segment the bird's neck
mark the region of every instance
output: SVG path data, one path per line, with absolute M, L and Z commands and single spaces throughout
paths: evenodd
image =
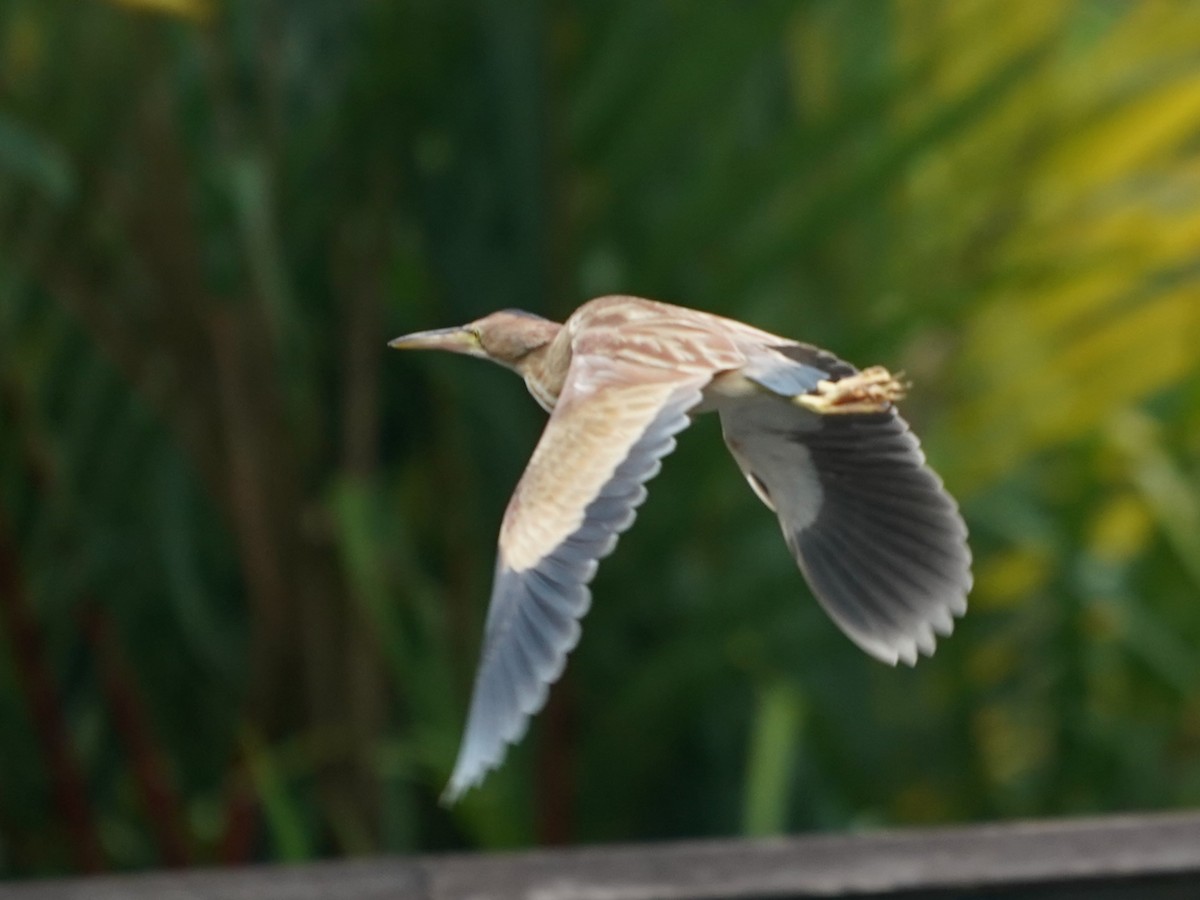
M 553 339 L 541 347 L 527 355 L 516 367 L 518 372 L 523 378 L 530 393 L 547 412 L 552 412 L 564 385 L 570 361 L 571 352 L 569 335 L 566 329 L 560 329 Z

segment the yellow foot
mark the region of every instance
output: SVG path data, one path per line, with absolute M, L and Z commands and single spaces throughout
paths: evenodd
M 884 412 L 893 403 L 903 398 L 906 392 L 906 384 L 882 366 L 874 366 L 837 381 L 821 381 L 812 391 L 792 397 L 792 403 L 821 415 L 842 414 L 862 414 Z

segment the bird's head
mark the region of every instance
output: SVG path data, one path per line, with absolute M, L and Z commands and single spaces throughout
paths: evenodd
M 399 337 L 389 342 L 388 346 L 397 349 L 426 349 L 450 351 L 487 359 L 517 370 L 534 352 L 548 345 L 562 326 L 558 323 L 520 310 L 502 310 L 462 326 L 419 332 Z

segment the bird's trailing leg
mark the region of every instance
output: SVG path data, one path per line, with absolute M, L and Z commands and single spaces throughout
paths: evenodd
M 874 366 L 836 381 L 821 380 L 813 390 L 793 397 L 792 403 L 821 415 L 848 414 L 866 414 L 886 411 L 890 404 L 902 399 L 906 393 L 906 383 L 882 366 Z

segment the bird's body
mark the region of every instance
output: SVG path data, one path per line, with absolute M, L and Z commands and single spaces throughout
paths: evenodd
M 727 445 L 757 496 L 778 515 L 788 545 L 823 607 L 855 644 L 887 663 L 914 663 L 919 652 L 932 654 L 937 634 L 950 634 L 955 616 L 964 614 L 971 580 L 965 525 L 937 476 L 926 465 L 917 441 L 891 404 L 903 394 L 902 385 L 882 368 L 859 371 L 825 351 L 708 313 L 632 297 L 612 296 L 589 301 L 561 325 L 518 311 L 499 312 L 466 326 L 398 338 L 392 347 L 449 349 L 490 359 L 515 370 L 551 417 L 506 510 L 500 533 L 496 575 L 466 735 L 445 797 L 452 801 L 500 762 L 507 744 L 517 741 L 579 638 L 579 621 L 591 603 L 588 584 L 647 494 L 644 486 L 675 446 L 675 436 L 700 412 L 717 411 Z
M 772 345 L 797 345 L 793 341 L 714 314 L 639 298 L 606 295 L 582 305 L 562 326 L 542 319 L 540 327 L 554 335 L 543 350 L 529 354 L 513 366 L 524 379 L 531 394 L 547 412 L 552 412 L 565 383 L 576 349 L 581 354 L 679 374 L 689 372 L 735 374 L 753 358 L 762 355 Z M 737 393 L 746 386 L 733 377 L 706 386 L 706 398 L 727 393 Z M 515 310 L 500 314 L 518 319 L 531 317 Z

